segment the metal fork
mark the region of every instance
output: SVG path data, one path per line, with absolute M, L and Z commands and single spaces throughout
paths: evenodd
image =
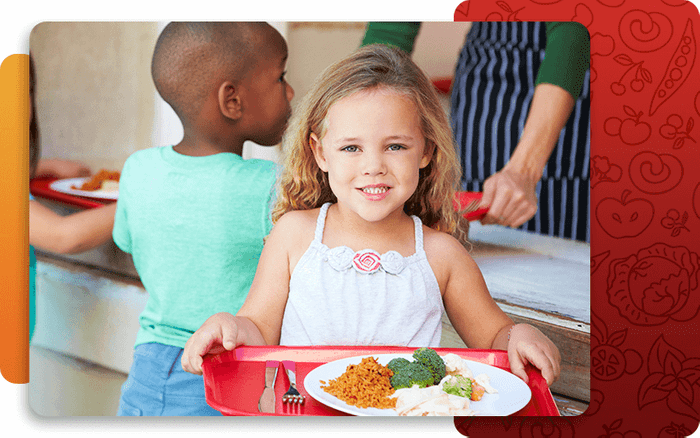
M 288 391 L 282 396 L 283 403 L 294 404 L 303 404 L 306 398 L 298 392 L 296 385 L 296 376 L 295 363 L 292 361 L 282 361 L 285 371 L 289 377 L 290 383 L 290 387 Z
M 488 212 L 488 208 L 478 208 L 481 201 L 481 193 L 475 194 L 471 192 L 463 192 L 469 195 L 479 195 L 474 198 L 468 201 L 466 205 L 461 207 L 460 211 L 465 218 L 470 221 L 479 220 L 483 218 L 486 214 Z

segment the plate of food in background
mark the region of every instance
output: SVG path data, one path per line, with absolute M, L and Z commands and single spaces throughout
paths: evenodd
M 52 182 L 49 186 L 53 191 L 78 196 L 114 200 L 118 200 L 118 192 L 120 172 L 102 169 L 97 173 L 90 177 L 74 178 L 63 179 Z
M 452 353 L 442 356 L 428 348 L 419 348 L 412 354 L 384 354 L 346 358 L 326 363 L 309 372 L 304 380 L 304 387 L 309 395 L 321 403 L 343 412 L 360 416 L 424 416 L 431 415 L 468 416 L 506 416 L 515 413 L 527 405 L 532 395 L 529 386 L 515 375 L 503 369 L 482 363 L 468 360 Z

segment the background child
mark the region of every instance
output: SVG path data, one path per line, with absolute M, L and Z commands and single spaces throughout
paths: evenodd
M 276 172 L 274 162 L 259 160 L 242 160 L 243 142 L 250 140 L 264 146 L 276 145 L 280 140 L 289 116 L 293 90 L 284 80 L 287 46 L 281 35 L 266 23 L 169 23 L 159 37 L 154 50 L 151 69 L 156 89 L 183 122 L 184 138 L 175 146 L 150 148 L 136 152 L 127 159 L 120 178 L 120 191 L 113 233 L 114 241 L 124 251 L 132 254 L 135 266 L 149 297 L 141 318 L 130 375 L 122 388 L 118 415 L 221 415 L 205 403 L 203 379 L 184 372 L 180 365 L 180 356 L 187 339 L 210 315 L 222 311 L 234 313 L 240 308 L 250 288 L 265 237 L 271 229 L 270 209 Z
M 115 203 L 107 206 L 83 211 L 66 216 L 59 215 L 49 208 L 41 204 L 30 195 L 29 208 L 30 277 L 29 282 L 29 297 L 30 309 L 29 320 L 31 341 L 35 325 L 35 304 L 36 258 L 34 247 L 56 253 L 69 254 L 86 251 L 111 240 L 111 235 L 116 207 Z M 82 163 L 76 161 L 40 158 L 39 128 L 35 111 L 35 73 L 32 58 L 30 57 L 29 79 L 30 108 L 30 133 L 29 137 L 30 159 L 30 178 L 41 176 L 63 178 L 81 177 L 90 175 L 90 169 Z
M 272 216 L 278 220 L 268 239 L 248 298 L 236 316 L 224 313 L 212 316 L 188 341 L 182 360 L 184 370 L 201 374 L 202 356 L 243 345 L 266 344 L 297 345 L 370 345 L 439 346 L 443 307 L 462 340 L 471 348 L 507 349 L 513 373 L 527 381 L 524 365 L 529 362 L 539 369 L 550 385 L 560 374 L 560 355 L 553 343 L 537 329 L 524 323 L 515 325 L 491 298 L 479 269 L 459 240 L 459 214 L 451 205 L 460 173 L 447 119 L 431 83 L 407 55 L 386 46 L 372 44 L 325 70 L 298 108 L 284 141 L 285 167 L 281 180 L 280 197 Z

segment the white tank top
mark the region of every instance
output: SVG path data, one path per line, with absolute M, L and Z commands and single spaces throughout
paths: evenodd
M 393 250 L 381 255 L 369 249 L 356 252 L 345 246 L 330 248 L 322 243 L 326 215 L 331 203 L 326 203 L 321 208 L 317 221 L 314 239 L 295 267 L 290 280 L 289 294 L 282 323 L 280 345 L 381 345 L 423 347 L 439 347 L 442 329 L 441 322 L 443 303 L 437 280 L 428 262 L 423 246 L 422 221 L 413 215 L 415 234 L 415 254 L 405 257 Z

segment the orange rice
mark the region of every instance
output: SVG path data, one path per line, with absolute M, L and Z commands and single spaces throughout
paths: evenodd
M 360 408 L 372 407 L 382 409 L 396 408 L 396 398 L 388 398 L 396 391 L 391 387 L 390 378 L 394 373 L 388 368 L 380 364 L 372 357 L 362 358 L 361 364 L 356 365 L 352 364 L 347 366 L 345 373 L 336 379 L 331 379 L 326 386 L 320 386 L 325 391 L 350 405 Z

